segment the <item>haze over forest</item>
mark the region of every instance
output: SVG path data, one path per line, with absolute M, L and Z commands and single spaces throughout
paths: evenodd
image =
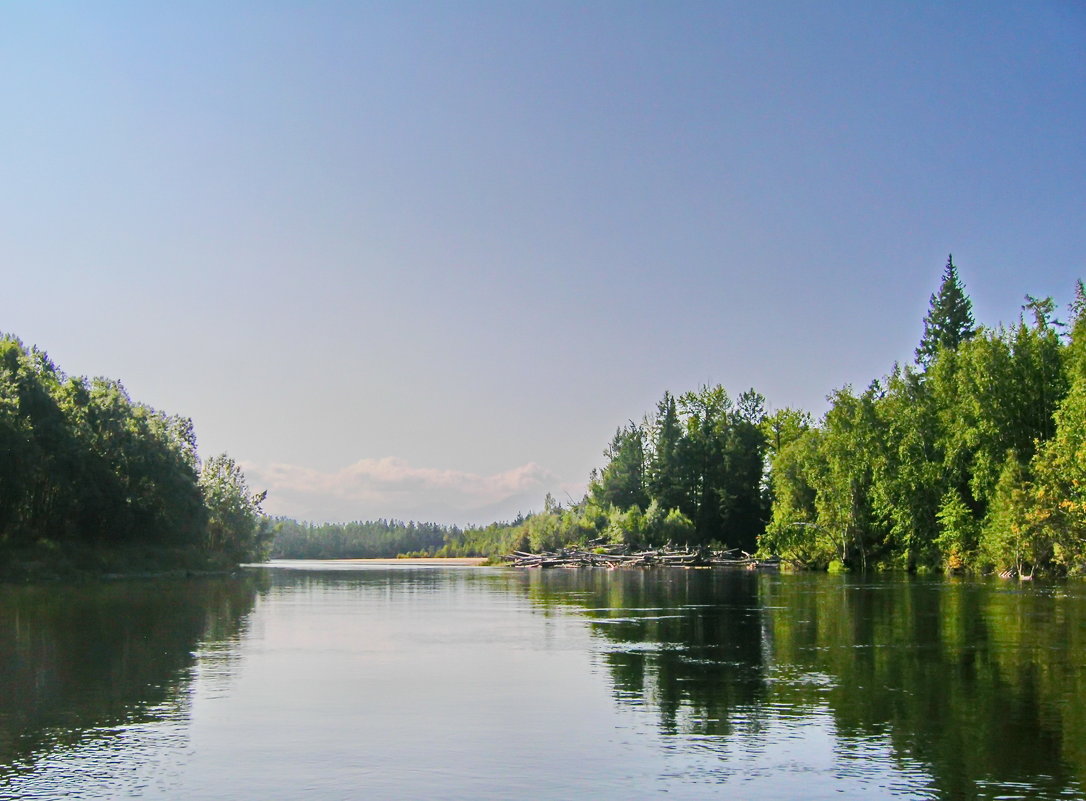
M 858 391 L 912 356 L 949 251 L 982 325 L 1015 324 L 1027 294 L 1059 301 L 1062 320 L 1086 266 L 1085 11 L 1079 3 L 767 3 L 395 3 L 278 5 L 196 3 L 182 6 L 9 4 L 0 10 L 0 92 L 7 118 L 0 140 L 10 158 L 3 168 L 0 329 L 45 349 L 69 374 L 122 379 L 133 398 L 170 414 L 191 416 L 203 455 L 227 452 L 243 466 L 251 488 L 269 490 L 265 511 L 314 521 L 395 518 L 483 524 L 540 508 L 548 492 L 561 501 L 580 498 L 616 426 L 654 410 L 662 395 L 722 384 L 734 395 L 755 386 L 771 407 L 826 413 L 829 395 L 850 384 Z

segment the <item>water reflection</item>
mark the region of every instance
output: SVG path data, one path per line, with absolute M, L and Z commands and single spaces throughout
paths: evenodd
M 403 797 L 621 799 L 667 792 L 673 798 L 1081 798 L 1086 751 L 1086 593 L 1077 585 L 1022 588 L 1005 584 L 698 571 L 539 571 L 323 567 L 306 565 L 236 580 L 123 583 L 74 587 L 0 588 L 0 799 L 145 797 L 149 799 Z
M 812 726 L 828 714 L 838 750 L 846 763 L 860 766 L 876 752 L 888 750 L 903 765 L 919 765 L 931 776 L 931 793 L 944 798 L 1081 797 L 1086 773 L 1086 598 L 1080 586 L 1022 588 L 995 583 L 926 581 L 901 577 L 868 579 L 699 571 L 536 571 L 521 579 L 524 591 L 543 609 L 574 608 L 590 622 L 619 703 L 653 709 L 663 734 L 701 737 L 699 744 L 721 750 L 758 747 L 766 731 Z
M 259 586 L 251 579 L 233 579 L 119 582 L 84 585 L 0 586 L 0 788 L 17 775 L 30 772 L 59 749 L 96 740 L 120 742 L 140 731 L 143 723 L 181 718 L 185 713 L 185 692 L 198 649 L 238 638 Z

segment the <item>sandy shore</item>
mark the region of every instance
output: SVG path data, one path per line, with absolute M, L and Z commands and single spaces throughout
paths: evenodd
M 378 565 L 385 564 L 408 565 L 461 566 L 477 566 L 485 563 L 487 558 L 479 557 L 450 557 L 448 558 L 377 558 L 320 560 L 347 563 L 370 564 Z

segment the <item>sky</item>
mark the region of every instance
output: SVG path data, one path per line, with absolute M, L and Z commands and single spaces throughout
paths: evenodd
M 791 405 L 821 415 L 834 388 L 865 385 L 913 356 L 929 301 L 951 252 L 981 324 L 1016 321 L 1025 293 L 1068 302 L 1086 269 L 1086 8 L 1083 2 L 637 2 L 409 2 L 27 2 L 0 4 L 0 329 L 41 348 L 68 374 L 120 378 L 134 399 L 194 421 L 203 457 L 226 451 L 243 465 L 253 489 L 269 489 L 266 512 L 317 521 L 391 518 L 479 524 L 540 508 L 545 494 L 578 500 L 616 427 L 650 412 L 662 395 L 720 383 L 734 396 L 753 386 L 774 410 Z

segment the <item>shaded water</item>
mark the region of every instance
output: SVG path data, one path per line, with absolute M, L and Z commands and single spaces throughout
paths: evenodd
M 1083 798 L 1086 754 L 1086 588 L 1078 584 L 1025 587 L 995 583 L 670 570 L 525 572 L 482 568 L 357 567 L 286 564 L 235 580 L 130 582 L 74 587 L 0 587 L 0 798 L 395 799 L 746 798 Z

